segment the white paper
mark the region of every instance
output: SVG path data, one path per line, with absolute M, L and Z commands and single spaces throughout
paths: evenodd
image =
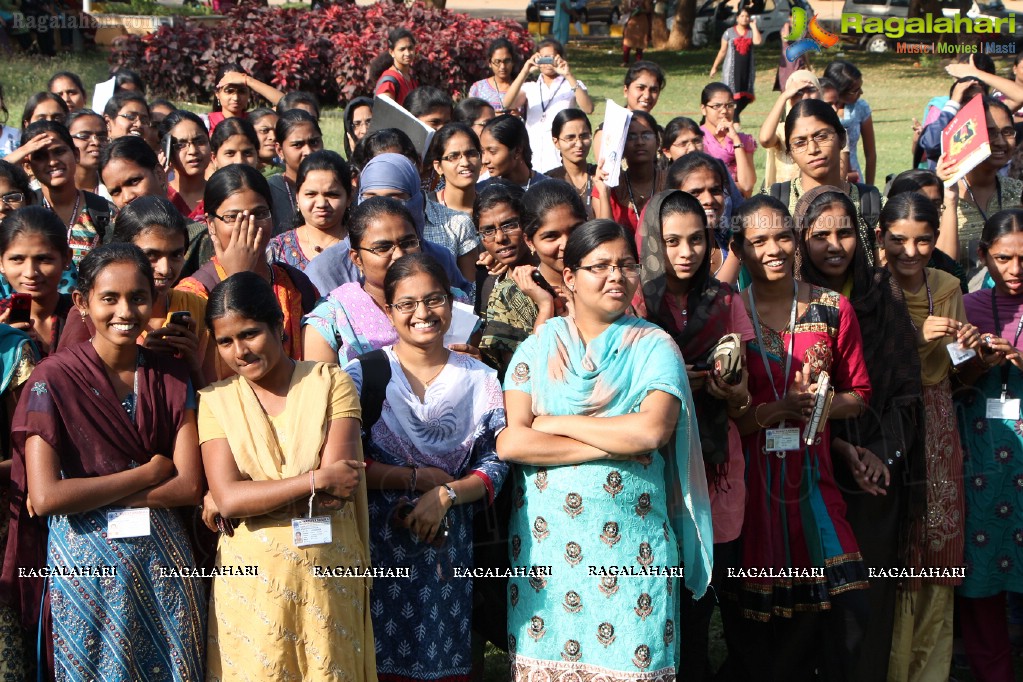
M 602 169 L 609 173 L 605 183 L 608 188 L 618 187 L 625 143 L 632 117 L 632 112 L 618 105 L 611 100 L 607 100 L 603 125 L 602 129 L 603 133 L 602 146 L 603 162 Z
M 115 509 L 107 511 L 107 539 L 115 539 L 148 536 L 150 532 L 150 508 L 125 508 L 123 509 Z
M 385 97 L 375 96 L 373 106 L 373 117 L 370 126 L 370 133 L 389 128 L 396 128 L 407 134 L 413 143 L 421 159 L 424 159 L 429 148 L 435 131 L 410 113 L 392 99 Z
M 114 93 L 115 83 L 115 77 L 106 81 L 95 84 L 92 105 L 92 110 L 102 116 L 107 103 L 112 97 Z
M 444 337 L 444 345 L 449 346 L 453 344 L 466 344 L 480 322 L 480 318 L 475 314 L 472 306 L 456 301 L 452 304 L 452 319 L 449 329 Z

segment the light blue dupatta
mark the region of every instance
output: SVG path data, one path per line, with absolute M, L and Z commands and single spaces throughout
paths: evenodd
M 676 345 L 665 332 L 655 325 L 631 316 L 622 316 L 597 338 L 585 345 L 573 320 L 560 317 L 551 319 L 526 344 L 536 344 L 534 358 L 547 358 L 545 363 L 536 363 L 525 380 L 530 380 L 534 414 L 569 414 L 610 417 L 636 412 L 650 391 L 661 390 L 679 399 L 681 407 L 674 439 L 660 451 L 666 461 L 665 476 L 669 518 L 679 544 L 685 568 L 685 585 L 699 598 L 705 593 L 711 577 L 713 535 L 709 495 L 691 393 L 683 359 Z M 514 364 L 505 386 L 514 390 L 519 367 Z

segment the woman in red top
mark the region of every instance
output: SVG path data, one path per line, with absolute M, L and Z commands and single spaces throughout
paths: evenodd
M 380 66 L 390 60 L 389 66 L 381 74 L 376 83 L 374 94 L 392 99 L 403 106 L 405 99 L 410 92 L 418 86 L 418 81 L 412 76 L 412 68 L 415 58 L 416 39 L 409 29 L 401 27 L 393 30 L 388 34 L 388 42 L 389 56 L 381 55 L 379 59 L 383 61 Z

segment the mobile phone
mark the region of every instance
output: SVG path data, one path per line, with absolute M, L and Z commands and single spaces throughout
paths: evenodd
M 553 57 L 540 57 L 536 60 L 537 65 L 551 65 L 555 62 Z
M 539 271 L 538 269 L 534 269 L 531 274 L 532 280 L 545 291 L 552 296 L 557 296 L 550 285 Z
M 10 303 L 10 314 L 8 322 L 12 324 L 17 323 L 28 323 L 31 319 L 31 307 L 32 299 L 30 294 L 20 293 L 15 293 L 11 296 Z
M 191 314 L 187 311 L 177 311 L 172 313 L 167 324 L 173 324 L 188 327 L 191 321 Z
M 174 139 L 170 133 L 168 132 L 164 137 L 162 141 L 162 150 L 164 154 L 164 171 L 168 170 L 171 164 L 173 143 L 174 143 Z

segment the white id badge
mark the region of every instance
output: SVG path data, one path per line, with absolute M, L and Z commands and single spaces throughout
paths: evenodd
M 122 509 L 112 509 L 107 512 L 107 539 L 114 539 L 149 536 L 151 532 L 150 527 L 150 508 L 124 508 Z
M 948 343 L 946 347 L 951 359 L 953 365 L 957 366 L 973 358 L 977 355 L 975 350 L 965 348 L 957 342 Z
M 988 399 L 986 402 L 986 418 L 990 419 L 1011 420 L 1019 420 L 1021 416 L 1021 400 L 1017 398 L 1015 399 Z
M 787 428 L 766 429 L 766 436 L 765 449 L 769 452 L 778 452 L 791 451 L 800 449 L 800 429 L 795 427 Z
M 331 543 L 332 537 L 331 519 L 328 515 L 309 518 L 292 518 L 293 541 L 296 547 L 303 547 Z

